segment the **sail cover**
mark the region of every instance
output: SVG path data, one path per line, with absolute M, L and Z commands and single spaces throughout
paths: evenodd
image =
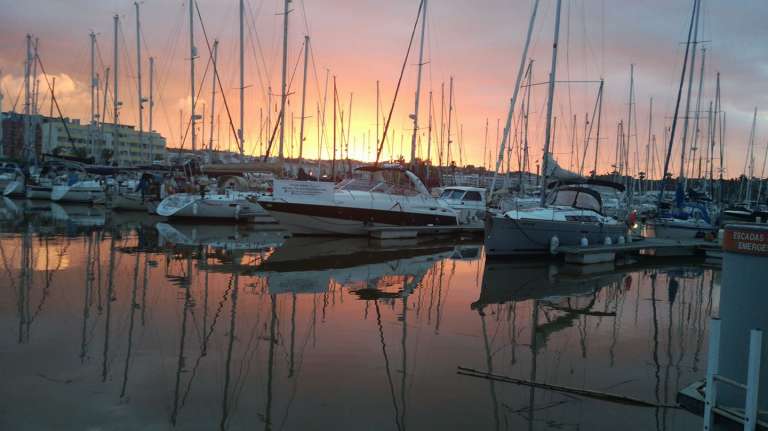
M 580 175 L 574 172 L 561 168 L 557 162 L 554 158 L 551 153 L 547 153 L 547 169 L 546 176 L 550 181 L 555 180 L 559 181 L 580 180 L 585 179 Z

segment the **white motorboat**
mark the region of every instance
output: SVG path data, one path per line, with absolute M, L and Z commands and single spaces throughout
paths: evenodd
M 207 219 L 238 221 L 256 221 L 264 223 L 275 222 L 269 215 L 256 201 L 258 193 L 227 190 L 222 193 L 209 193 L 203 194 L 179 193 L 168 196 L 157 205 L 156 213 L 161 216 L 172 218 Z
M 477 187 L 459 186 L 451 186 L 444 188 L 438 199 L 444 202 L 457 213 L 462 224 L 475 220 L 484 220 L 486 209 L 486 189 Z
M 10 182 L 6 186 L 3 191 L 3 196 L 8 197 L 23 197 L 26 195 L 25 184 L 23 177 Z
M 75 181 L 70 184 L 54 185 L 51 191 L 51 200 L 55 202 L 92 203 L 97 203 L 104 202 L 105 198 L 105 194 L 101 185 L 98 181 L 89 179 Z
M 275 181 L 273 196 L 261 196 L 258 201 L 278 222 L 292 233 L 304 235 L 345 235 L 366 236 L 370 228 L 393 226 L 458 226 L 457 213 L 445 203 L 431 196 L 419 178 L 411 172 L 397 165 L 363 167 L 356 169 L 356 177 L 345 180 L 337 184 L 309 181 Z
M 556 245 L 569 246 L 579 246 L 585 237 L 589 244 L 603 244 L 608 237 L 614 244 L 627 234 L 626 224 L 603 214 L 600 193 L 585 187 L 575 186 L 567 186 L 556 189 L 550 194 L 547 206 L 514 210 L 501 213 L 490 214 L 486 217 L 485 234 L 486 255 L 491 256 L 549 253 L 551 247 Z

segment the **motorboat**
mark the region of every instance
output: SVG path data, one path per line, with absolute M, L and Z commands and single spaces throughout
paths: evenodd
M 473 220 L 484 220 L 487 205 L 486 200 L 486 188 L 462 186 L 450 186 L 444 188 L 438 199 L 444 202 L 457 213 L 462 224 L 467 223 Z
M 278 222 L 292 233 L 303 235 L 343 235 L 366 236 L 371 228 L 399 226 L 455 226 L 459 224 L 457 214 L 448 204 L 432 196 L 417 176 L 399 165 L 377 165 L 357 168 L 353 177 L 342 181 L 335 185 L 316 181 L 285 181 L 275 180 L 273 195 L 259 197 L 258 201 Z
M 603 214 L 600 194 L 596 191 L 580 185 L 557 187 L 548 196 L 547 205 L 531 208 L 516 209 L 505 212 L 490 213 L 486 216 L 485 231 L 486 255 L 491 256 L 550 253 L 552 246 L 579 246 L 585 241 L 589 244 L 602 244 L 608 240 L 615 243 L 627 234 L 627 226 L 614 218 Z
M 199 219 L 238 221 L 255 221 L 263 223 L 274 223 L 274 221 L 264 209 L 257 202 L 258 192 L 229 190 L 217 193 L 178 193 L 168 196 L 158 204 L 155 211 L 158 215 L 171 218 Z

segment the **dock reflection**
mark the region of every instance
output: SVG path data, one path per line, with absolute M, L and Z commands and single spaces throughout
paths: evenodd
M 579 274 L 566 266 L 534 261 L 486 262 L 480 244 L 441 240 L 384 242 L 351 238 L 288 238 L 279 230 L 264 231 L 249 225 L 185 225 L 148 218 L 129 220 L 109 214 L 102 224 L 84 222 L 92 215 L 72 212 L 67 220 L 54 215 L 55 209 L 19 204 L 16 209 L 3 207 L 0 278 L 8 288 L 0 292 L 0 346 L 6 354 L 6 383 L 0 391 L 7 401 L 4 427 L 56 428 L 58 418 L 69 415 L 75 428 L 107 428 L 118 423 L 130 428 L 307 429 L 311 428 L 360 429 L 361 423 L 376 429 L 477 428 L 507 429 L 612 428 L 630 420 L 645 429 L 684 429 L 696 420 L 679 411 L 611 406 L 612 415 L 596 415 L 606 404 L 552 392 L 456 375 L 458 365 L 534 381 L 619 392 L 664 404 L 673 402 L 678 387 L 703 374 L 707 316 L 717 313 L 718 273 L 691 261 L 667 262 L 664 267 L 638 262 L 591 274 Z M 27 405 L 50 405 L 46 414 L 34 413 Z

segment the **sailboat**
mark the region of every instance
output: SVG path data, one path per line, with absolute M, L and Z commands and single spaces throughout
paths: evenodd
M 554 97 L 561 4 L 562 0 L 558 0 L 547 104 L 547 115 L 542 176 L 543 175 L 540 206 L 526 208 L 517 208 L 509 211 L 489 213 L 486 217 L 485 228 L 485 242 L 487 256 L 496 256 L 526 254 L 545 254 L 558 245 L 576 246 L 584 242 L 601 244 L 609 240 L 615 242 L 625 235 L 627 230 L 625 224 L 604 214 L 601 195 L 595 190 L 583 185 L 568 185 L 555 187 L 548 193 L 548 179 L 567 181 L 577 179 L 578 175 L 558 167 L 550 152 L 553 101 Z M 521 80 L 526 56 L 539 2 L 535 2 L 532 14 L 528 34 L 518 75 L 518 82 Z M 517 93 L 516 87 L 509 111 L 500 150 L 502 154 L 509 132 L 512 114 Z
M 700 238 L 713 233 L 715 229 L 714 224 L 709 215 L 709 211 L 703 203 L 688 200 L 685 194 L 685 147 L 687 124 L 683 136 L 683 148 L 681 152 L 681 165 L 676 187 L 674 208 L 665 208 L 662 199 L 667 179 L 667 174 L 663 177 L 659 194 L 658 205 L 659 209 L 657 217 L 646 224 L 650 233 L 659 238 L 677 239 Z M 694 1 L 683 64 L 677 95 L 676 104 L 665 161 L 663 173 L 668 172 L 677 123 L 679 110 L 686 72 L 689 61 L 689 53 L 691 45 L 696 43 L 698 28 L 698 20 L 700 8 L 700 0 Z M 692 57 L 689 81 L 693 80 L 693 59 Z M 690 85 L 687 99 L 690 101 Z

